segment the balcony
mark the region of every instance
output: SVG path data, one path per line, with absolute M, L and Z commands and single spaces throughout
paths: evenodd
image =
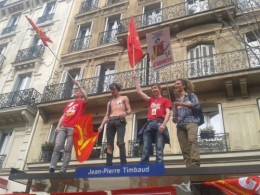
M 17 26 L 18 25 L 13 25 L 8 27 L 7 27 L 3 29 L 1 35 L 9 34 L 10 33 L 16 30 Z
M 181 3 L 170 6 L 160 9 L 153 10 L 139 15 L 134 16 L 136 27 L 137 29 L 144 28 L 160 23 L 164 23 L 165 22 L 174 20 L 189 16 L 192 16 L 201 13 L 210 11 L 221 8 L 225 8 L 225 9 L 229 6 L 233 5 L 230 0 L 225 1 L 213 0 L 205 0 L 207 1 L 202 1 L 199 3 L 189 4 L 191 3 L 185 2 Z M 127 32 L 130 20 L 130 18 L 126 18 L 128 19 L 123 19 L 119 21 L 118 33 L 123 33 Z
M 39 103 L 41 96 L 41 94 L 33 88 L 29 89 L 27 89 L 8 93 L 0 94 L 0 109 L 12 107 L 19 106 L 28 105 L 37 110 L 37 105 L 35 104 Z
M 37 24 L 44 23 L 44 22 L 51 21 L 53 19 L 54 13 L 51 14 L 43 15 L 44 16 L 38 17 L 37 22 Z
M 87 12 L 94 9 L 98 8 L 98 0 L 87 0 L 83 2 L 82 2 L 80 7 L 79 14 Z
M 171 65 L 163 68 L 157 72 L 153 72 L 152 68 L 138 69 L 135 70 L 137 75 L 139 75 L 141 86 L 148 86 L 152 83 L 158 82 L 163 83 L 167 82 L 169 83 L 174 82 L 175 79 L 180 78 L 196 79 L 220 75 L 237 72 L 243 72 L 252 70 L 256 74 L 256 69 L 260 69 L 260 52 L 257 54 L 250 53 L 247 49 L 239 50 L 192 59 L 180 61 L 178 61 Z M 124 90 L 130 89 L 134 89 L 135 87 L 132 77 L 134 70 L 121 72 L 118 73 L 102 76 L 83 79 L 80 81 L 81 85 L 89 95 L 100 94 L 109 92 L 109 84 L 115 80 L 122 84 Z M 63 83 L 46 86 L 42 96 L 41 102 L 46 102 L 71 98 L 73 87 L 70 83 Z M 215 85 L 216 89 L 222 88 L 223 80 Z M 260 50 L 260 46 L 254 49 Z
M 243 0 L 237 0 L 238 10 L 238 11 L 243 13 L 245 11 L 256 11 L 253 9 L 260 8 L 260 2 L 257 0 L 249 0 L 251 1 Z
M 6 155 L 0 155 L 0 169 L 2 169 L 3 163 L 6 157 Z
M 107 0 L 106 2 L 106 6 L 109 5 L 120 2 L 125 1 L 123 0 Z
M 45 48 L 43 45 L 39 45 L 37 46 L 33 46 L 25 49 L 19 50 L 14 63 L 17 63 L 22 62 L 27 60 L 31 60 L 37 58 L 42 58 L 43 53 Z
M 71 40 L 69 48 L 69 52 L 71 52 L 87 49 L 89 47 L 89 43 L 91 38 L 91 35 L 84 37 Z
M 116 33 L 119 31 L 116 29 L 114 29 L 110 31 L 106 31 L 99 33 L 99 45 L 103 45 L 104 44 L 116 42 L 118 41 L 116 35 Z
M 4 61 L 6 58 L 3 54 L 0 54 L 0 70 L 2 66 L 4 62 Z

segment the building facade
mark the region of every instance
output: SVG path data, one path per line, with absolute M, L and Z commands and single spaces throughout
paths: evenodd
M 49 49 L 44 47 L 40 39 L 27 20 L 25 16 L 31 18 L 48 36 L 52 37 L 53 43 L 50 47 L 55 55 L 59 55 L 59 50 L 69 14 L 74 1 L 56 0 L 4 0 L 0 2 L 0 98 L 0 177 L 7 179 L 11 168 L 22 170 L 26 167 L 26 160 L 39 116 L 37 105 L 41 100 L 41 96 L 45 86 L 49 81 L 56 60 L 52 53 Z M 25 191 L 25 185 L 22 189 L 9 181 L 8 191 L 0 191 L 4 193 L 16 191 Z
M 150 84 L 156 82 L 161 83 L 163 96 L 170 97 L 172 102 L 176 98 L 173 90 L 174 80 L 178 78 L 188 78 L 193 82 L 204 113 L 205 123 L 200 129 L 213 127 L 215 136 L 206 138 L 199 133 L 198 137 L 201 154 L 201 166 L 226 166 L 250 164 L 259 164 L 260 132 L 259 110 L 260 106 L 259 80 L 260 70 L 259 30 L 256 25 L 260 19 L 258 15 L 260 6 L 258 1 L 239 0 L 235 1 L 205 0 L 188 1 L 180 0 L 173 1 L 169 0 L 108 0 L 104 1 L 92 0 L 75 2 L 62 40 L 61 59 L 64 66 L 56 65 L 53 70 L 50 83 L 44 88 L 38 108 L 40 116 L 36 124 L 36 128 L 27 160 L 27 167 L 29 171 L 48 171 L 51 152 L 42 150 L 40 143 L 55 141 L 55 127 L 67 102 L 72 101 L 73 84 L 67 72 L 74 78 L 79 80 L 89 97 L 86 113 L 92 113 L 95 131 L 99 127 L 105 114 L 107 102 L 111 99 L 109 84 L 114 81 L 119 82 L 123 87 L 121 94 L 129 96 L 133 114 L 127 117 L 127 126 L 125 140 L 128 153 L 128 163 L 139 163 L 141 150 L 136 140 L 138 131 L 147 120 L 148 105 L 140 99 L 137 95 L 132 77 L 134 72 L 129 65 L 127 51 L 127 34 L 130 17 L 134 16 L 135 21 L 145 58 L 136 67 L 136 71 L 139 77 L 144 92 L 151 96 Z M 146 34 L 169 26 L 171 37 L 171 45 L 175 63 L 157 71 L 152 70 L 147 50 Z M 166 167 L 184 167 L 183 161 L 176 134 L 176 125 L 169 121 L 167 125 L 170 133 L 171 146 L 165 146 L 165 161 Z M 82 166 L 105 165 L 106 127 L 101 134 L 89 160 L 83 163 L 78 163 L 74 152 L 68 171 L 73 171 L 75 167 Z M 119 162 L 117 146 L 115 147 L 114 160 L 115 164 Z M 95 189 L 95 184 L 91 184 L 90 189 Z M 152 161 L 156 158 L 152 157 Z

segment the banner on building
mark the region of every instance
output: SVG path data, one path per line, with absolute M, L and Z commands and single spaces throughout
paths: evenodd
M 221 180 L 210 182 L 203 182 L 203 184 L 210 185 L 214 186 L 224 192 L 228 195 L 256 195 L 260 194 L 260 176 L 251 176 L 247 177 L 237 178 L 231 179 Z
M 157 70 L 173 63 L 174 61 L 172 53 L 171 42 L 170 35 L 170 31 L 169 27 L 147 34 L 146 36 L 148 48 L 150 59 L 151 64 L 154 70 Z

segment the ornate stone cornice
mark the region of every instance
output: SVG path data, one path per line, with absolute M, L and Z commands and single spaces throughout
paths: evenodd
M 93 49 L 90 51 L 79 53 L 71 53 L 61 57 L 64 64 L 69 64 L 71 63 L 83 61 L 88 59 L 92 59 L 101 58 L 113 55 L 113 54 L 117 54 L 124 51 L 124 47 L 116 45 L 113 46 L 109 46 L 109 49 L 108 47 L 98 48 Z
M 121 11 L 127 9 L 128 5 L 129 5 L 129 1 L 123 1 L 121 2 L 115 4 L 115 5 L 113 4 L 109 6 L 104 6 L 101 11 L 102 16 L 103 15 L 107 15 L 114 14 L 119 12 L 123 12 Z

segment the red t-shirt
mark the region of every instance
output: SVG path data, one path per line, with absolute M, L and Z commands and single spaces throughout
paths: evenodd
M 84 114 L 86 107 L 86 102 L 85 104 L 83 100 L 75 100 L 75 101 L 68 103 L 65 108 L 63 112 L 65 114 L 64 117 L 63 121 L 62 121 L 61 125 L 68 127 L 74 127 L 78 118 L 84 115 Z
M 165 118 L 166 114 L 166 108 L 172 109 L 172 105 L 169 99 L 167 98 L 162 97 L 160 98 L 153 98 L 151 96 L 148 102 L 149 106 L 148 117 L 150 119 Z

